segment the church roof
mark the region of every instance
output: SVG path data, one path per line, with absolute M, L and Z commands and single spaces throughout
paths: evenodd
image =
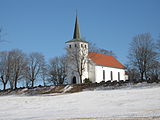
M 80 32 L 80 30 L 78 20 L 78 16 L 76 16 L 75 26 L 74 30 L 73 39 L 66 42 L 66 43 L 73 42 L 82 42 L 89 43 L 86 41 L 81 39 Z
M 89 52 L 89 58 L 97 65 L 105 66 L 110 67 L 124 69 L 126 69 L 126 67 L 119 62 L 116 58 L 110 55 L 107 55 L 94 52 Z
M 73 39 L 80 39 L 80 30 L 78 20 L 78 16 L 76 16 L 75 27 L 74 32 Z
M 80 39 L 74 39 L 70 40 L 64 43 L 76 42 L 80 42 L 89 43 L 87 41 Z

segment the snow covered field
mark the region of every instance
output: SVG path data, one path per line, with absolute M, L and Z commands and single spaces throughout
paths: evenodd
M 83 119 L 84 120 L 102 120 L 114 118 L 119 120 L 122 119 L 136 118 L 140 117 L 140 120 L 149 118 L 153 117 L 156 119 L 160 119 L 160 86 L 154 87 L 128 89 L 108 90 L 86 91 L 77 93 L 60 95 L 53 96 L 55 95 L 35 96 L 0 96 L 0 120 L 53 120 L 57 119 L 70 120 L 76 119 L 79 120 Z

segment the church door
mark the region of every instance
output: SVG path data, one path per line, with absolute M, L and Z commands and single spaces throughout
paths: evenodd
M 74 76 L 72 80 L 72 83 L 75 84 L 76 84 L 76 77 Z

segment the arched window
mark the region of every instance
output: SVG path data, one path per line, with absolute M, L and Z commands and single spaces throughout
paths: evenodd
M 69 48 L 71 48 L 71 45 L 69 45 Z
M 76 47 L 77 47 L 76 43 L 75 46 Z
M 103 70 L 103 79 L 105 82 L 105 70 Z
M 75 84 L 76 84 L 76 77 L 74 76 L 72 80 L 72 83 Z
M 113 80 L 113 72 L 112 71 L 110 72 L 111 80 Z
M 118 72 L 118 80 L 120 80 L 120 72 Z

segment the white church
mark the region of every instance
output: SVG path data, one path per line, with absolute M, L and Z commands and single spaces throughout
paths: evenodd
M 111 80 L 112 81 L 117 80 L 117 81 L 121 80 L 125 80 L 127 79 L 125 73 L 125 66 L 120 63 L 116 58 L 110 55 L 102 54 L 94 52 L 89 52 L 88 49 L 88 42 L 84 40 L 81 39 L 79 26 L 78 21 L 78 17 L 76 16 L 75 26 L 74 30 L 73 39 L 66 42 L 67 53 L 68 59 L 67 64 L 68 62 L 67 73 L 67 80 L 68 84 L 79 84 L 84 83 L 84 82 L 85 79 L 89 79 L 92 83 L 96 82 L 98 83 L 103 81 L 107 81 Z

